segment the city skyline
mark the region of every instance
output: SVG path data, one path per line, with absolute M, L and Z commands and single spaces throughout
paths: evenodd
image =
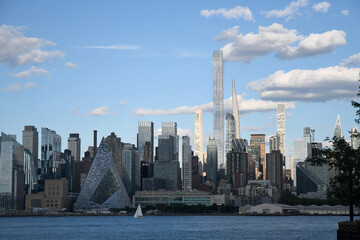
M 266 138 L 276 134 L 276 119 L 277 101 L 286 103 L 286 146 L 287 160 L 292 152 L 293 140 L 302 138 L 303 128 L 309 126 L 316 131 L 316 142 L 332 136 L 336 117 L 340 115 L 343 134 L 349 141 L 349 131 L 356 125 L 354 121 L 355 110 L 351 106 L 349 100 L 355 97 L 358 90 L 359 56 L 358 44 L 360 35 L 353 27 L 353 23 L 359 21 L 360 4 L 355 1 L 338 2 L 328 1 L 329 5 L 323 6 L 317 1 L 279 1 L 275 3 L 262 2 L 228 2 L 202 1 L 195 3 L 172 3 L 160 2 L 135 5 L 129 2 L 112 3 L 107 6 L 96 6 L 82 2 L 72 3 L 73 8 L 67 8 L 67 17 L 63 22 L 57 3 L 39 2 L 31 4 L 23 1 L 1 3 L 0 18 L 0 42 L 4 43 L 0 56 L 0 74 L 3 80 L 0 86 L 0 100 L 8 104 L 2 104 L 0 110 L 7 120 L 0 123 L 1 130 L 7 134 L 16 134 L 19 141 L 24 126 L 31 125 L 38 129 L 47 128 L 54 130 L 61 138 L 62 152 L 66 147 L 69 133 L 79 133 L 82 142 L 81 155 L 92 145 L 92 130 L 98 130 L 99 140 L 114 131 L 124 142 L 136 143 L 138 121 L 154 121 L 155 137 L 161 134 L 161 122 L 178 122 L 178 136 L 189 135 L 194 147 L 194 112 L 200 107 L 203 112 L 204 143 L 202 151 L 206 152 L 207 141 L 213 134 L 212 111 L 213 76 L 212 51 L 221 49 L 224 53 L 224 119 L 227 112 L 232 113 L 232 79 L 236 80 L 241 126 L 241 137 L 250 140 L 250 134 L 266 134 Z M 137 8 L 140 17 L 133 17 L 127 10 Z M 188 19 L 179 22 L 184 12 L 188 13 Z M 15 39 L 23 43 L 23 49 L 15 45 Z M 253 40 L 258 48 L 248 42 L 249 38 Z M 91 19 L 93 15 L 100 16 L 97 20 Z M 283 94 L 277 93 L 276 88 L 283 90 Z M 271 36 L 275 36 L 277 43 L 273 42 Z M 316 38 L 323 44 L 317 44 Z M 175 8 L 179 11 L 169 11 Z

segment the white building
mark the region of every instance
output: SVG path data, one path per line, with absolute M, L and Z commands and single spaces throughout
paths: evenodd
M 202 166 L 204 165 L 203 148 L 203 128 L 202 111 L 201 109 L 197 109 L 195 113 L 194 135 L 194 155 L 199 157 L 199 163 L 200 161 Z

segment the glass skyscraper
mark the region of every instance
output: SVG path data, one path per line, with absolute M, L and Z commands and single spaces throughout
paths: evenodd
M 140 161 L 151 162 L 153 162 L 154 136 L 154 126 L 153 122 L 149 121 L 139 121 L 138 124 L 137 144 L 137 149 L 139 150 L 140 154 Z M 148 159 L 144 159 L 144 147 L 146 142 L 150 142 L 150 154 L 147 154 Z
M 221 50 L 213 52 L 213 124 L 214 136 L 216 143 L 217 147 L 218 161 L 218 165 L 224 169 L 224 108 L 223 85 L 223 55 Z
M 192 154 L 190 142 L 190 137 L 188 136 L 183 136 L 182 139 L 182 189 L 186 191 L 188 191 L 192 190 Z
M 229 113 L 226 113 L 225 122 L 225 133 L 226 137 L 225 142 L 225 152 L 226 154 L 232 150 L 232 142 L 235 138 L 236 133 L 235 132 L 236 130 L 235 119 L 233 115 Z
M 61 159 L 60 157 L 61 153 L 61 137 L 54 131 L 47 128 L 42 128 L 41 139 L 41 175 L 40 179 L 41 181 L 40 185 L 42 190 L 43 184 L 45 179 L 56 179 L 58 172 Z

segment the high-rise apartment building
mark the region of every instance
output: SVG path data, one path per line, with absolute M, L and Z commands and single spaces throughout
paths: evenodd
M 278 104 L 277 111 L 277 133 L 280 134 L 280 150 L 282 154 L 284 157 L 285 159 L 286 153 L 286 119 L 285 108 L 285 104 Z
M 218 165 L 218 161 L 217 144 L 215 138 L 211 137 L 210 136 L 209 141 L 207 147 L 207 153 L 206 172 L 207 180 L 211 180 L 215 187 L 217 187 L 217 177 Z
M 197 109 L 195 113 L 194 135 L 194 155 L 197 156 L 198 156 L 200 164 L 202 165 L 204 164 L 203 151 L 203 126 L 202 111 L 201 109 Z
M 59 166 L 61 161 L 60 157 L 61 153 L 61 137 L 54 131 L 47 128 L 42 128 L 41 133 L 41 166 L 40 189 L 43 190 L 44 184 L 44 179 L 55 179 L 59 177 Z
M 236 90 L 235 85 L 235 81 L 233 78 L 232 83 L 232 101 L 233 111 L 233 115 L 235 119 L 235 135 L 236 139 L 240 139 L 241 135 L 240 134 L 240 128 L 239 113 L 239 109 L 238 104 Z
M 269 150 L 270 154 L 273 150 L 280 150 L 281 144 L 280 134 L 277 133 L 276 135 L 270 136 L 269 141 Z
M 226 113 L 225 122 L 225 152 L 226 154 L 232 150 L 232 143 L 233 141 L 236 137 L 236 125 L 234 116 L 230 113 Z
M 81 140 L 78 133 L 70 133 L 68 140 L 68 148 L 71 152 L 71 156 L 75 157 L 74 158 L 74 161 L 77 162 L 81 160 Z
M 28 149 L 33 156 L 34 157 L 35 167 L 38 168 L 39 168 L 38 163 L 38 133 L 37 129 L 33 126 L 25 126 L 23 131 L 22 134 L 22 143 L 25 149 Z M 37 169 L 36 172 L 37 174 Z
M 271 185 L 277 188 L 277 189 L 281 196 L 283 188 L 283 156 L 279 150 L 275 150 L 270 153 L 266 153 L 266 180 L 269 180 Z
M 354 149 L 358 149 L 360 145 L 360 137 L 359 133 L 358 128 L 356 125 L 353 129 L 352 127 L 351 134 L 351 145 L 353 148 Z
M 334 137 L 341 138 L 343 137 L 342 132 L 341 125 L 340 116 L 338 115 L 335 125 L 334 130 Z
M 259 146 L 260 148 L 260 164 L 259 169 L 258 171 L 262 173 L 261 179 L 262 178 L 264 181 L 266 178 L 266 174 L 265 155 L 265 134 L 251 134 L 250 142 L 250 146 Z
M 152 163 L 153 161 L 154 137 L 154 126 L 153 122 L 149 121 L 139 121 L 138 124 L 137 145 L 137 149 L 139 150 L 140 156 L 140 161 L 148 162 Z M 148 151 L 144 151 L 146 150 L 150 150 L 150 152 Z M 147 146 L 146 145 L 145 147 L 146 143 L 148 143 Z
M 213 124 L 214 136 L 217 146 L 218 161 L 218 165 L 222 168 L 224 168 L 224 108 L 223 85 L 223 55 L 221 50 L 217 51 L 214 51 L 213 56 Z
M 115 133 L 113 131 L 110 135 L 105 138 L 105 141 L 107 146 L 109 150 L 113 161 L 121 179 L 123 180 L 124 174 L 124 166 L 122 156 L 122 151 L 123 143 L 121 142 L 121 138 L 117 137 Z
M 188 191 L 192 190 L 192 152 L 190 142 L 190 137 L 188 136 L 183 136 L 182 139 L 182 189 L 186 191 Z

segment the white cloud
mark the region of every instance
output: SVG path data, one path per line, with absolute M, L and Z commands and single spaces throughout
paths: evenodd
M 46 70 L 41 68 L 37 68 L 36 66 L 32 66 L 29 70 L 26 70 L 22 72 L 15 74 L 11 75 L 14 77 L 21 78 L 28 78 L 32 76 L 33 75 L 42 76 L 51 74 L 50 73 L 50 72 Z
M 0 28 L 0 64 L 6 64 L 11 66 L 15 66 L 21 64 L 36 63 L 40 63 L 48 61 L 54 58 L 60 58 L 64 57 L 65 53 L 58 51 L 47 51 L 41 50 L 43 46 L 54 45 L 56 44 L 52 42 L 38 38 L 30 37 L 25 37 L 22 31 L 24 28 L 15 27 L 7 25 L 2 25 Z
M 276 17 L 278 18 L 287 17 L 287 21 L 288 20 L 294 16 L 298 11 L 300 7 L 304 7 L 308 4 L 307 0 L 300 0 L 292 2 L 290 4 L 283 9 L 281 10 L 272 10 L 264 13 L 267 18 Z
M 316 12 L 320 12 L 327 13 L 329 8 L 330 8 L 331 4 L 327 2 L 321 2 L 316 4 L 314 3 L 312 7 Z
M 341 12 L 344 16 L 348 16 L 349 13 L 348 10 L 342 10 Z
M 215 38 L 216 42 L 217 41 L 227 40 L 232 38 L 239 34 L 239 26 L 235 26 L 229 29 L 227 29 L 221 32 L 220 35 Z
M 37 84 L 36 84 L 32 82 L 26 82 L 28 83 L 24 84 L 17 83 L 13 85 L 9 85 L 7 88 L 3 89 L 0 88 L 0 91 L 12 92 L 16 92 L 20 90 L 23 90 L 28 89 L 33 87 L 37 87 Z
M 254 20 L 251 10 L 247 7 L 237 6 L 235 8 L 229 9 L 222 8 L 215 10 L 210 10 L 206 9 L 201 11 L 201 16 L 208 18 L 211 16 L 216 15 L 220 15 L 228 19 L 237 19 L 241 18 L 248 21 Z
M 204 112 L 212 112 L 213 108 L 213 103 L 209 102 L 201 105 L 193 106 L 183 106 L 175 108 L 169 109 L 152 109 L 140 108 L 133 111 L 133 115 L 168 115 L 189 114 L 193 114 L 196 110 L 200 108 Z M 278 102 L 259 100 L 253 99 L 245 100 L 242 95 L 238 95 L 239 111 L 241 113 L 261 112 L 272 111 L 277 110 L 277 106 Z M 224 112 L 232 112 L 232 97 L 224 100 Z M 287 102 L 287 108 L 291 109 L 295 108 L 295 104 L 292 102 Z
M 224 59 L 226 61 L 235 61 L 250 62 L 254 59 L 275 52 L 277 57 L 283 59 L 291 59 L 311 56 L 331 52 L 338 46 L 346 44 L 346 33 L 338 30 L 334 30 L 319 34 L 311 34 L 306 37 L 299 35 L 297 31 L 293 29 L 287 29 L 282 24 L 274 23 L 267 27 L 259 26 L 258 33 L 249 33 L 245 35 L 240 34 L 231 42 L 227 44 L 222 48 Z M 292 46 L 298 42 L 299 42 L 297 46 Z
M 276 56 L 282 59 L 292 59 L 311 56 L 320 54 L 333 52 L 336 47 L 346 44 L 346 34 L 344 31 L 334 30 L 333 30 L 319 34 L 311 34 L 299 42 L 298 46 L 287 46 L 276 54 Z
M 189 129 L 187 129 L 177 128 L 177 133 L 179 136 L 180 139 L 183 136 L 189 136 L 191 140 L 192 138 L 193 140 L 194 136 L 193 130 Z M 156 138 L 160 135 L 162 134 L 162 128 L 159 128 L 154 130 L 154 137 L 156 137 Z
M 126 100 L 119 102 L 119 105 L 123 105 L 127 104 L 128 101 Z
M 97 108 L 91 111 L 90 114 L 90 115 L 95 116 L 101 116 L 114 114 L 114 111 L 113 113 L 110 109 L 109 111 L 109 106 L 103 106 L 98 108 Z
M 140 46 L 136 45 L 108 45 L 106 46 L 85 46 L 84 48 L 102 49 L 111 50 L 136 50 L 140 49 Z
M 65 65 L 66 68 L 78 68 L 78 65 L 74 63 L 70 62 L 66 62 Z
M 286 100 L 289 101 L 301 101 L 318 102 L 339 99 L 352 98 L 356 96 L 358 85 L 358 76 L 360 68 L 350 68 L 339 66 L 332 66 L 334 67 L 321 68 L 314 70 L 295 69 L 288 72 L 278 71 L 264 79 L 252 82 L 248 84 L 250 88 L 258 93 L 260 98 L 265 100 L 280 101 Z
M 360 64 L 360 52 L 351 56 L 347 59 L 343 60 L 341 64 L 343 66 L 348 66 L 348 67 L 352 66 L 356 66 Z

